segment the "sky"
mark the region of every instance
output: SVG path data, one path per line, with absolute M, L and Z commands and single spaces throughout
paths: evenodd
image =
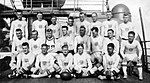
M 142 32 L 140 18 L 139 11 L 139 7 L 141 7 L 142 11 L 142 13 L 144 25 L 145 33 L 147 42 L 148 41 L 150 41 L 150 27 L 149 29 L 150 25 L 150 0 L 109 0 L 109 5 L 111 10 L 115 5 L 120 4 L 125 4 L 130 10 L 132 17 L 132 21 L 135 25 L 135 27 L 137 31 L 140 35 L 143 40 L 142 36 Z M 82 7 L 83 10 L 99 10 L 101 9 L 101 5 L 99 4 L 103 3 L 101 1 L 103 0 L 78 0 L 79 6 Z M 65 4 L 62 8 L 72 7 L 73 9 L 74 0 L 66 0 Z M 10 7 L 12 7 L 10 3 L 10 0 L 0 0 L 0 3 L 5 4 Z M 18 4 L 17 8 L 22 9 L 23 7 L 23 6 L 19 4 L 21 4 L 20 0 L 15 0 L 17 3 L 14 4 Z M 75 0 L 75 3 L 77 3 L 77 0 Z

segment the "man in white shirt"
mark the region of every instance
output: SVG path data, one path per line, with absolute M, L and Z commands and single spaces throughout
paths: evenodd
M 32 37 L 29 41 L 30 46 L 30 50 L 36 55 L 40 53 L 41 53 L 41 45 L 44 43 L 46 43 L 38 37 L 38 31 L 37 30 L 33 30 L 32 33 Z
M 32 73 L 30 70 L 33 66 L 34 64 L 35 59 L 35 55 L 31 52 L 29 50 L 29 44 L 26 42 L 25 41 L 22 45 L 23 52 L 19 53 L 17 57 L 17 66 L 15 70 L 13 71 L 14 73 L 9 75 L 9 78 L 20 77 L 21 76 L 28 75 Z
M 135 32 L 134 26 L 132 22 L 129 21 L 130 17 L 129 14 L 124 14 L 123 18 L 124 20 L 124 22 L 119 25 L 119 36 L 120 36 L 122 40 L 128 40 L 128 32 L 130 31 L 134 31 Z M 135 34 L 135 39 L 137 37 Z
M 56 47 L 57 49 L 56 45 L 56 41 L 57 42 L 53 34 L 53 30 L 51 29 L 47 29 L 46 32 L 46 38 L 45 42 L 49 47 L 48 52 L 56 52 L 57 51 Z
M 54 61 L 55 61 L 53 53 L 48 53 L 48 45 L 46 44 L 42 44 L 41 49 L 42 50 L 41 54 L 39 54 L 36 58 L 35 67 L 34 67 L 30 70 L 33 71 L 33 75 L 30 76 L 34 78 L 47 77 L 45 76 L 51 77 L 52 73 L 55 71 L 54 68 Z
M 133 39 L 135 38 L 135 32 L 131 31 L 128 33 L 128 40 L 124 41 L 121 42 L 121 48 L 120 52 L 123 58 L 122 66 L 124 75 L 123 79 L 124 77 L 126 80 L 127 76 L 127 62 L 130 61 L 135 65 L 138 67 L 139 75 L 139 80 L 143 80 L 142 71 L 142 63 L 141 59 L 142 55 L 142 49 L 140 44 L 137 40 Z M 134 64 L 135 63 L 137 64 Z
M 56 39 L 59 39 L 61 37 L 62 33 L 61 30 L 62 32 L 61 28 L 61 24 L 58 22 L 57 21 L 57 17 L 55 16 L 54 15 L 51 19 L 52 24 L 47 27 L 53 30 L 53 34 Z
M 75 24 L 76 28 L 76 34 L 79 35 L 80 33 L 80 27 L 83 26 L 85 27 L 86 31 L 86 35 L 90 35 L 90 23 L 88 21 L 87 22 L 85 18 L 86 16 L 85 17 L 86 14 L 82 12 L 79 14 L 79 22 L 78 20 Z
M 109 43 L 107 46 L 107 49 L 108 53 L 103 56 L 103 64 L 104 70 L 101 75 L 98 76 L 98 78 L 102 80 L 105 79 L 120 79 L 119 75 L 119 71 L 120 71 L 118 68 L 120 58 L 119 55 L 114 52 L 114 47 L 115 47 L 113 43 Z
M 84 51 L 84 45 L 82 44 L 78 44 L 77 47 L 77 52 L 74 56 L 74 67 L 76 78 L 82 77 L 86 77 L 90 75 L 90 71 L 92 67 L 91 58 L 89 54 L 86 54 L 88 53 Z
M 90 32 L 93 27 L 97 27 L 99 29 L 98 32 L 99 30 L 98 35 L 104 36 L 104 29 L 103 28 L 105 27 L 102 27 L 102 23 L 99 21 L 98 20 L 98 16 L 96 12 L 93 12 L 92 15 L 92 21 L 90 25 Z M 92 33 L 91 32 L 91 34 L 92 34 Z
M 81 26 L 80 29 L 80 34 L 79 35 L 75 37 L 74 46 L 74 52 L 77 53 L 77 45 L 82 43 L 84 46 L 84 51 L 88 52 L 89 54 L 90 50 L 90 38 L 87 34 L 86 36 L 86 28 L 83 26 Z
M 74 18 L 72 17 L 68 17 L 68 22 L 67 23 L 68 29 L 68 33 L 70 37 L 74 40 L 74 39 L 76 35 L 76 29 L 74 23 Z
M 115 45 L 114 50 L 115 53 L 119 54 L 119 41 L 114 37 L 114 33 L 113 29 L 108 29 L 107 34 L 108 32 L 108 37 L 105 38 L 105 40 L 104 45 L 105 45 L 103 49 L 104 49 L 104 53 L 105 53 L 109 52 L 107 50 L 107 46 L 109 43 L 113 43 Z
M 16 29 L 21 29 L 22 31 L 23 38 L 24 36 L 27 40 L 28 38 L 28 27 L 27 22 L 22 20 L 22 11 L 21 10 L 17 10 L 16 15 L 18 19 L 13 21 L 12 20 L 10 31 L 10 40 L 12 43 L 14 39 L 15 40 L 17 38 L 16 35 Z
M 74 48 L 74 47 L 73 43 L 74 45 L 73 41 L 74 43 L 73 39 L 70 39 L 72 38 L 68 35 L 67 31 L 68 33 L 68 27 L 66 26 L 62 26 L 62 37 L 59 38 L 57 42 L 58 47 L 57 45 L 58 48 L 59 46 L 58 51 L 59 51 L 63 50 L 60 48 L 64 45 L 68 45 L 69 46 L 69 50 L 73 50 Z
M 56 56 L 57 64 L 58 62 L 59 71 L 56 73 L 59 73 L 55 75 L 56 78 L 60 78 L 60 74 L 64 72 L 67 72 L 71 74 L 73 71 L 73 55 L 69 52 L 68 45 L 63 45 L 62 48 L 62 53 L 60 53 Z
M 108 11 L 107 14 L 107 20 L 102 23 L 102 27 L 104 28 L 104 36 L 107 36 L 107 33 L 108 29 L 113 29 L 114 30 L 114 34 L 117 39 L 118 39 L 118 22 L 114 20 L 112 20 L 112 15 L 111 11 Z
M 32 30 L 37 30 L 39 35 L 38 34 L 39 39 L 44 41 L 45 40 L 45 36 L 46 30 L 48 26 L 48 25 L 47 21 L 43 19 L 43 13 L 42 12 L 38 12 L 37 15 L 37 20 L 35 20 L 32 24 Z

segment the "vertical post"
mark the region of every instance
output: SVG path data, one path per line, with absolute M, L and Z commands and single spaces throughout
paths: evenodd
M 102 0 L 102 13 L 104 13 L 104 0 Z
M 30 0 L 31 12 L 32 13 L 33 8 L 32 3 L 33 5 L 32 0 Z
M 26 9 L 27 7 L 27 0 L 26 1 Z
M 54 3 L 54 0 L 52 0 L 51 7 L 52 5 L 52 11 L 53 9 L 54 4 L 53 6 Z
M 74 0 L 74 10 L 73 10 L 75 13 L 75 1 L 77 0 Z
M 143 38 L 144 47 L 145 49 L 144 48 L 145 56 L 144 58 L 146 62 L 146 70 L 148 71 L 147 56 L 147 52 L 146 47 L 147 49 L 146 44 L 145 40 L 146 42 L 145 36 L 144 27 L 142 15 L 141 8 L 140 6 L 139 11 L 140 17 L 142 30 Z M 145 59 L 145 57 L 146 57 L 146 58 Z M 145 62 L 144 61 L 144 63 L 145 63 Z

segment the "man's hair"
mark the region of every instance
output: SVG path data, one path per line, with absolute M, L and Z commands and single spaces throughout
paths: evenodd
M 133 34 L 135 37 L 135 32 L 134 31 L 130 31 L 129 30 L 128 35 L 131 34 Z
M 51 20 L 53 18 L 57 19 L 58 18 L 54 15 L 52 15 Z
M 91 30 L 91 31 L 95 30 L 97 33 L 99 31 L 97 27 L 93 27 Z
M 68 27 L 66 26 L 62 26 L 62 28 L 66 28 L 68 31 Z
M 80 26 L 80 30 L 82 28 L 86 29 L 85 26 L 81 25 L 83 26 Z
M 45 47 L 44 46 L 48 47 L 48 45 L 44 43 L 44 44 L 41 45 L 41 47 Z
M 124 13 L 123 16 L 129 16 L 129 13 Z
M 17 10 L 14 12 L 18 13 L 16 12 L 21 12 L 22 15 L 23 11 L 21 10 Z
M 36 13 L 38 14 L 36 15 L 41 14 L 43 15 L 43 12 L 40 11 Z
M 53 32 L 53 30 L 51 29 L 46 29 L 46 32 Z
M 113 43 L 110 43 L 106 46 L 108 47 L 112 47 L 114 50 L 114 46 L 115 47 Z
M 22 30 L 20 29 L 16 29 L 16 32 L 21 31 L 22 33 Z
M 107 13 L 111 13 L 112 15 L 112 11 L 107 11 Z
M 29 43 L 28 42 L 24 42 L 23 41 L 22 46 L 26 46 L 29 47 Z
M 80 47 L 81 46 L 84 50 L 84 45 L 82 43 L 78 43 L 80 44 L 77 44 L 77 50 L 78 52 L 78 47 Z
M 113 34 L 114 32 L 114 30 L 112 29 L 108 29 L 107 32 L 112 31 Z
M 68 48 L 68 44 L 67 46 L 66 44 L 62 46 L 62 50 L 64 48 Z
M 81 13 L 80 11 L 79 16 L 83 14 L 85 17 L 86 15 L 86 13 L 82 12 Z
M 38 36 L 38 31 L 37 30 L 33 30 L 32 33 L 35 32 L 37 33 Z
M 97 16 L 99 15 L 95 12 L 94 11 L 91 15 L 95 14 Z

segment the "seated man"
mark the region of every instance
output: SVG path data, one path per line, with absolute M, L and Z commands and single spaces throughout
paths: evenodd
M 127 62 L 130 61 L 137 63 L 135 64 L 138 68 L 139 74 L 139 80 L 143 80 L 142 71 L 142 63 L 141 59 L 142 53 L 142 49 L 140 44 L 137 40 L 133 39 L 135 38 L 135 33 L 132 31 L 131 30 L 128 34 L 128 40 L 124 41 L 123 40 L 121 44 L 121 48 L 120 52 L 123 58 L 122 68 L 123 68 L 124 77 L 122 77 L 126 79 L 127 77 Z
M 87 54 L 84 50 L 84 45 L 82 44 L 78 44 L 77 47 L 77 52 L 74 56 L 74 67 L 76 78 L 82 77 L 86 77 L 89 76 L 91 68 L 92 68 L 92 64 L 90 59 L 91 59 L 90 55 Z
M 68 45 L 63 45 L 62 48 L 62 53 L 59 53 L 56 57 L 59 69 L 58 73 L 59 71 L 59 73 L 55 75 L 56 78 L 60 78 L 60 74 L 63 72 L 69 72 L 71 74 L 72 73 L 73 65 L 73 56 L 70 52 L 69 54 Z
M 37 55 L 35 65 L 35 67 L 30 70 L 33 72 L 33 75 L 30 76 L 34 78 L 47 77 L 45 76 L 51 77 L 51 76 L 54 71 L 54 67 L 53 69 L 54 65 L 54 62 L 55 60 L 53 56 L 53 53 L 49 53 L 47 52 L 48 50 L 48 45 L 46 44 L 42 44 L 41 48 L 42 52 L 41 54 Z
M 99 30 L 97 27 L 94 27 L 90 30 L 92 31 L 91 40 L 91 53 L 92 51 L 91 59 L 93 66 L 91 72 L 91 74 L 95 74 L 94 73 L 96 74 L 96 71 L 101 71 L 102 63 L 103 50 L 104 36 L 103 38 L 100 34 L 99 36 L 99 32 L 98 34 Z
M 113 43 L 109 43 L 107 46 L 107 49 L 108 53 L 106 53 L 103 57 L 103 66 L 104 68 L 101 73 L 103 75 L 99 75 L 98 78 L 101 79 L 120 79 L 119 74 L 118 76 L 119 70 L 118 68 L 120 57 L 117 53 L 114 52 L 114 47 L 115 47 Z
M 11 68 L 11 70 L 15 70 L 17 66 L 17 61 L 16 63 L 17 59 L 18 54 L 22 52 L 23 51 L 22 47 L 22 43 L 25 42 L 29 41 L 28 40 L 24 38 L 22 34 L 22 30 L 20 29 L 16 29 L 16 34 L 17 38 L 12 42 L 12 52 L 11 61 L 9 65 Z
M 30 70 L 34 64 L 35 59 L 35 55 L 31 52 L 29 50 L 29 44 L 26 42 L 25 41 L 22 45 L 23 52 L 19 53 L 17 57 L 17 65 L 16 69 L 13 70 L 13 74 L 10 74 L 8 77 L 12 78 L 21 76 L 29 74 L 31 74 L 31 71 Z

